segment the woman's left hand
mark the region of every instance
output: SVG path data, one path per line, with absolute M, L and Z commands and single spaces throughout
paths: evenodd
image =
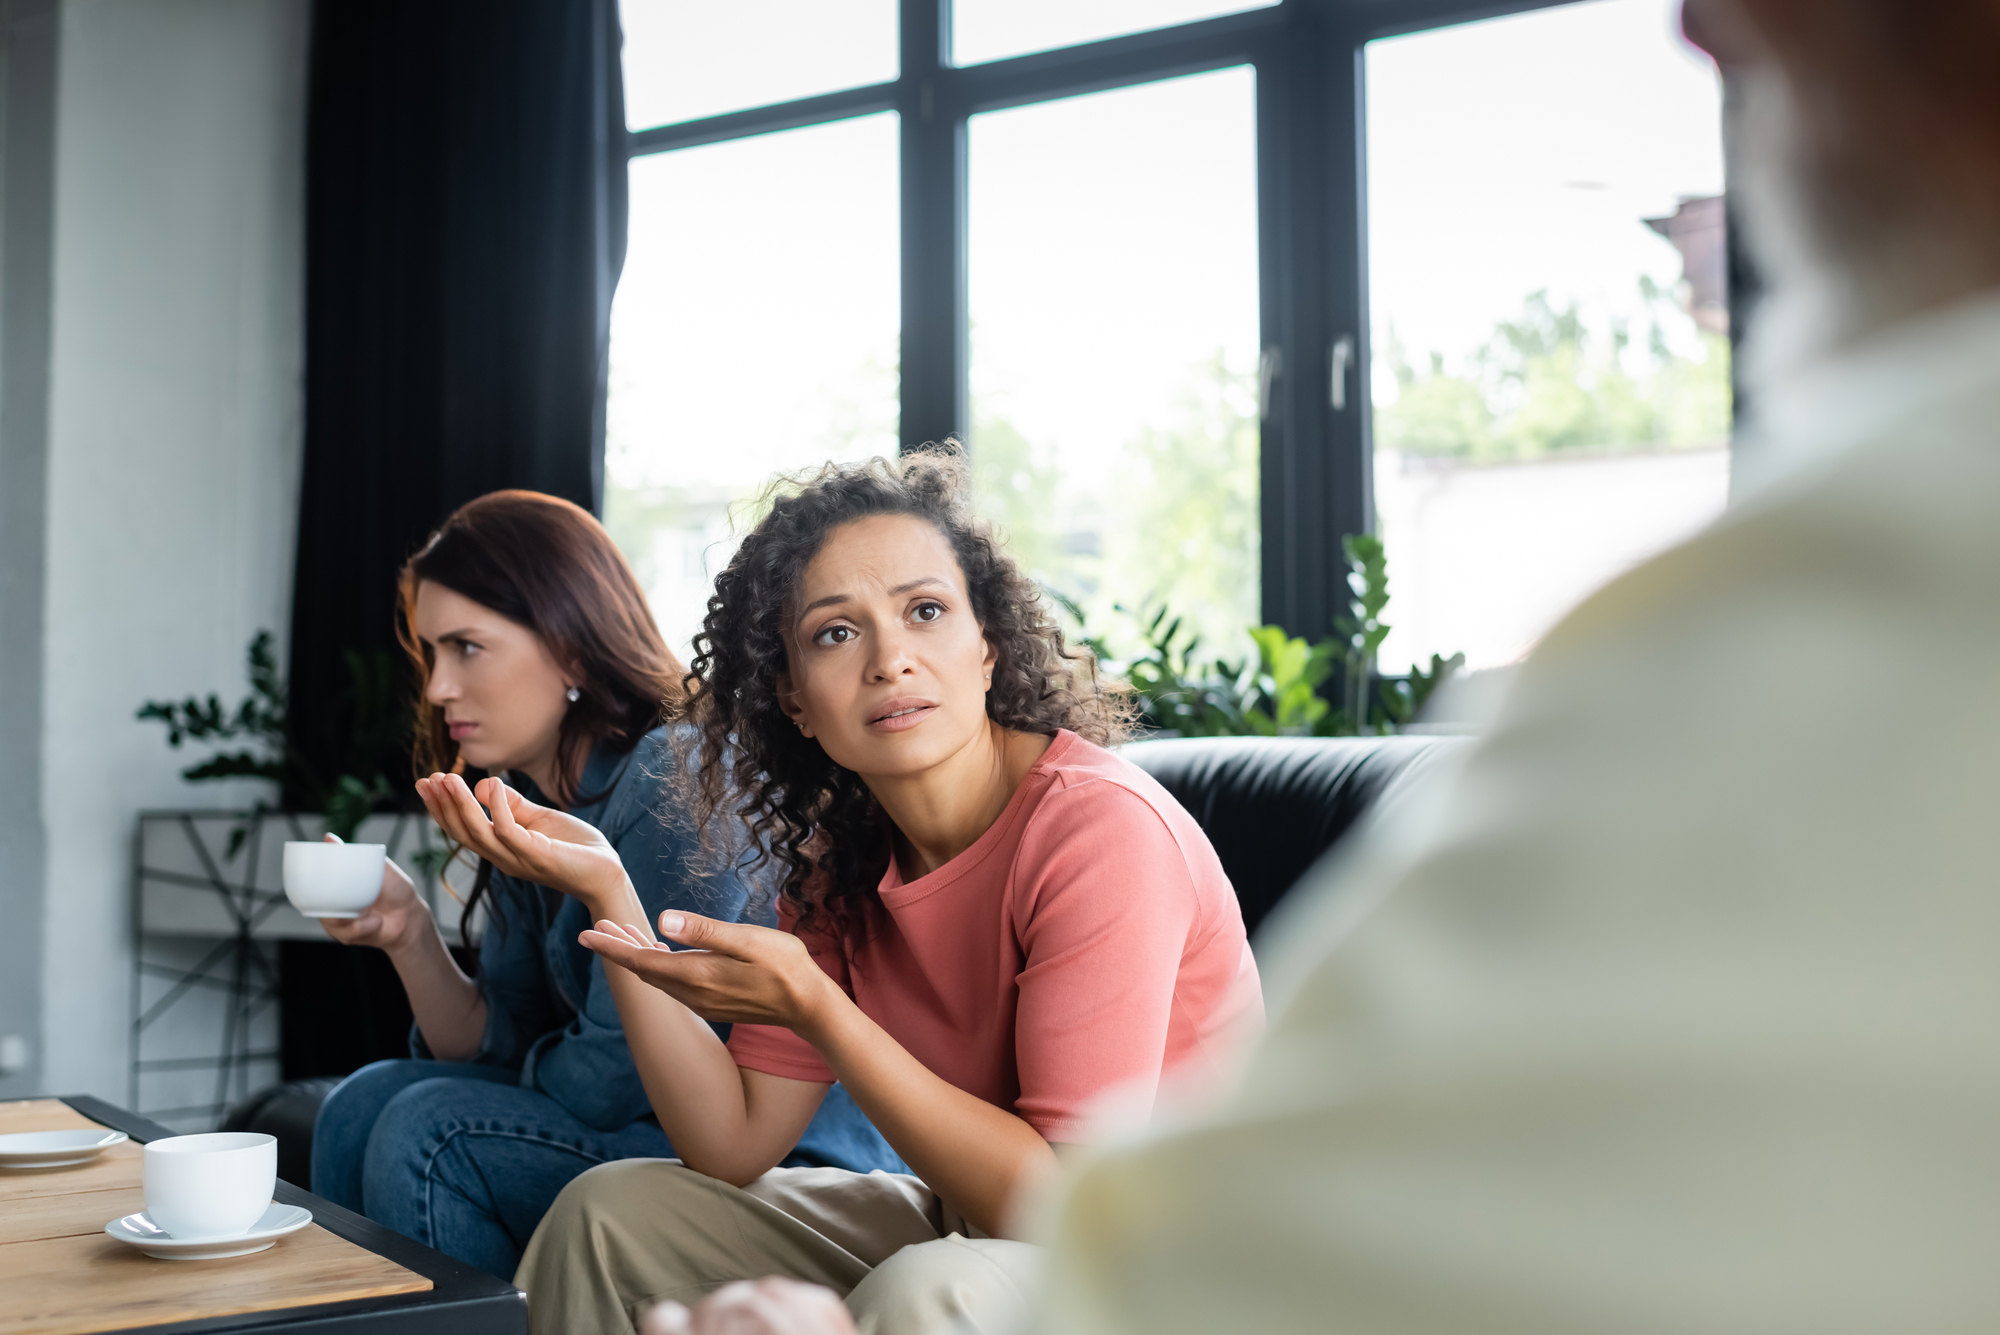
M 544 885 L 594 905 L 607 904 L 626 884 L 626 875 L 615 849 L 595 827 L 566 813 L 537 805 L 505 785 L 499 777 L 488 777 L 470 789 L 459 775 L 439 773 L 417 781 L 416 788 L 431 815 L 450 838 L 492 863 L 496 869 L 515 878 Z M 481 808 L 482 803 L 493 812 L 490 819 Z
M 635 926 L 604 920 L 579 936 L 582 944 L 681 1002 L 702 1019 L 718 1022 L 776 1025 L 798 1030 L 808 1027 L 834 986 L 797 937 L 775 929 L 711 919 L 689 913 L 670 911 L 659 916 L 661 935 L 690 949 L 673 952 Z

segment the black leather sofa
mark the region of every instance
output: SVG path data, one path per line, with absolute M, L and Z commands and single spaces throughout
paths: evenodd
M 1465 742 L 1458 738 L 1400 736 L 1381 738 L 1202 738 L 1149 740 L 1126 744 L 1121 753 L 1159 781 L 1204 828 L 1237 892 L 1247 929 L 1253 934 L 1281 899 L 1359 819 Z M 281 1178 L 307 1185 L 312 1125 L 320 1102 L 336 1080 L 295 1081 L 262 1091 L 233 1110 L 222 1129 L 260 1131 L 278 1137 Z
M 1230 737 L 1152 740 L 1130 743 L 1120 752 L 1162 784 L 1198 822 L 1213 845 L 1237 893 L 1247 929 L 1253 934 L 1279 901 L 1362 816 L 1469 741 L 1462 737 L 1395 736 L 1363 738 Z

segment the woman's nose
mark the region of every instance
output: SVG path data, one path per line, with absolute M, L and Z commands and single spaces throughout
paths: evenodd
M 432 704 L 441 705 L 457 697 L 459 692 L 455 682 L 449 675 L 441 670 L 433 670 L 426 687 L 425 699 Z
M 879 680 L 887 680 L 914 672 L 914 661 L 908 650 L 907 637 L 898 630 L 878 633 L 874 640 L 875 652 L 870 666 L 872 675 Z

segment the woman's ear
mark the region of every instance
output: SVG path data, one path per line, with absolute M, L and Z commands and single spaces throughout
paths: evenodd
M 997 666 L 998 654 L 997 645 L 989 638 L 984 639 L 985 649 L 982 662 L 986 687 L 991 688 L 993 670 Z
M 805 718 L 805 712 L 792 685 L 789 671 L 776 673 L 774 684 L 777 699 L 781 709 L 799 728 L 803 736 L 810 738 L 814 734 Z
M 557 658 L 556 663 L 561 683 L 565 691 L 579 690 L 587 677 L 581 663 L 576 661 L 563 661 Z

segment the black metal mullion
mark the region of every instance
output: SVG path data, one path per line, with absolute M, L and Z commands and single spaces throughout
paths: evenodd
M 903 0 L 901 7 L 901 78 L 899 82 L 901 217 L 900 443 L 904 449 L 969 431 L 969 335 L 965 255 L 966 217 L 966 122 L 946 60 L 949 40 L 949 0 Z
M 1260 297 L 1266 407 L 1262 440 L 1262 602 L 1265 619 L 1313 640 L 1326 636 L 1348 600 L 1340 545 L 1343 535 L 1366 531 L 1369 520 L 1365 378 L 1365 289 L 1362 267 L 1357 59 L 1353 42 L 1338 28 L 1303 10 L 1295 14 L 1281 47 L 1259 65 Z M 1348 339 L 1340 408 L 1332 403 L 1334 348 Z
M 1280 399 L 1271 392 L 1283 370 L 1294 276 L 1292 230 L 1286 207 L 1290 194 L 1287 165 L 1292 156 L 1288 88 L 1295 75 L 1276 58 L 1259 63 L 1256 73 L 1257 209 L 1259 252 L 1260 560 L 1260 599 L 1263 623 L 1283 625 L 1296 634 L 1299 628 L 1295 594 L 1298 584 L 1296 543 L 1298 493 L 1292 434 L 1288 431 Z
M 631 133 L 628 137 L 628 155 L 635 156 L 686 148 L 868 115 L 896 108 L 899 84 L 886 82 L 793 101 L 665 125 Z
M 960 104 L 969 112 L 985 111 L 1203 72 L 1257 60 L 1284 31 L 1291 15 L 1282 7 L 1276 7 L 950 70 Z
M 1334 536 L 1327 556 L 1333 570 L 1329 617 L 1346 612 L 1350 593 L 1338 535 L 1369 533 L 1374 527 L 1372 452 L 1372 397 L 1369 371 L 1372 349 L 1368 280 L 1364 51 L 1351 33 L 1324 33 L 1319 40 L 1323 82 L 1317 113 L 1321 120 L 1321 193 L 1328 322 L 1317 354 L 1316 403 L 1325 425 L 1330 474 L 1324 503 Z M 1337 388 L 1332 379 L 1337 369 L 1343 379 Z

